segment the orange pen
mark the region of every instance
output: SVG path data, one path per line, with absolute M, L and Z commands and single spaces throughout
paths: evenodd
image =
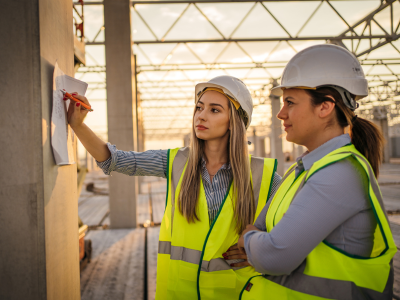
M 82 102 L 82 101 L 75 98 L 70 94 L 64 90 L 60 90 L 63 94 L 63 95 L 71 100 L 72 100 L 79 103 L 85 108 L 90 111 L 93 111 L 93 109 L 88 105 Z

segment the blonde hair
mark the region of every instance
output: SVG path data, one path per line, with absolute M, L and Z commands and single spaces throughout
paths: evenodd
M 233 178 L 233 193 L 232 198 L 234 210 L 235 228 L 238 235 L 240 235 L 248 224 L 252 224 L 254 220 L 255 208 L 254 198 L 250 180 L 250 164 L 247 144 L 245 124 L 240 115 L 233 105 L 231 101 L 229 101 L 230 116 L 229 120 L 230 124 L 230 132 L 228 148 L 229 157 Z M 194 128 L 194 123 L 193 121 L 188 163 L 182 181 L 180 193 L 178 199 L 178 207 L 180 212 L 190 224 L 200 220 L 198 216 L 198 201 L 200 189 L 201 168 L 202 160 L 204 153 L 204 140 L 197 138 Z M 193 113 L 196 114 L 196 107 Z

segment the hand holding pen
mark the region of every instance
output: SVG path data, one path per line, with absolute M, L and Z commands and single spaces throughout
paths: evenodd
M 68 109 L 67 116 L 68 122 L 71 126 L 74 129 L 79 126 L 83 124 L 83 121 L 89 111 L 88 109 L 83 106 L 84 105 L 90 108 L 91 110 L 91 107 L 86 97 L 80 95 L 76 93 L 71 93 L 70 96 L 76 100 L 70 102 Z M 65 93 L 64 100 L 70 99 L 68 96 L 67 98 Z
M 90 111 L 94 111 L 93 110 L 89 104 L 86 104 L 82 101 L 72 96 L 74 95 L 78 95 L 75 93 L 73 93 L 73 95 L 70 94 L 64 90 L 59 90 L 63 93 L 64 97 L 63 100 L 65 100 L 69 99 L 81 104 L 83 107 L 84 108 Z

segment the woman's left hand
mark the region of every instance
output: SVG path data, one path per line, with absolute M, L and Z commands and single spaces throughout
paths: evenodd
M 244 261 L 230 264 L 231 267 L 241 267 L 250 266 L 250 265 L 247 260 L 247 256 L 244 250 L 245 249 L 240 249 L 237 244 L 232 246 L 231 246 L 226 252 L 222 254 L 225 260 L 242 259 L 246 261 Z
M 257 230 L 255 231 L 260 231 L 258 228 L 253 225 L 249 224 L 243 232 L 239 239 L 237 244 L 233 246 L 230 247 L 226 252 L 227 253 L 223 253 L 224 259 L 228 260 L 233 259 L 245 259 L 246 261 L 238 263 L 232 264 L 230 266 L 235 267 L 250 266 L 250 265 L 247 260 L 247 255 L 244 248 L 244 236 L 247 232 Z
M 250 224 L 248 225 L 247 225 L 245 230 L 242 233 L 239 239 L 237 244 L 239 248 L 241 248 L 245 253 L 244 244 L 244 235 L 249 232 L 252 231 L 262 231 L 255 226 L 251 224 Z

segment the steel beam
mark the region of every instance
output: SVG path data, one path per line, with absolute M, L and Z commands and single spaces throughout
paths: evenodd
M 259 2 L 291 2 L 294 0 L 266 0 L 262 1 L 246 0 L 215 0 L 217 1 L 211 0 L 207 0 L 201 1 L 203 0 L 191 1 L 180 1 L 176 0 L 174 1 L 131 1 L 131 5 L 142 4 L 185 4 L 206 3 L 239 3 L 254 2 L 252 3 Z M 103 1 L 95 1 L 91 2 L 85 1 L 84 0 L 83 5 L 87 6 L 88 5 L 103 5 Z M 82 5 L 82 3 L 80 2 L 75 2 L 72 4 L 77 5 Z M 323 0 L 321 0 L 309 0 L 307 1 L 319 2 Z M 345 1 L 343 0 L 330 0 L 331 2 L 340 1 Z
M 137 41 L 133 41 L 132 44 L 156 44 L 191 43 L 223 43 L 230 42 L 261 42 L 284 41 L 299 41 L 322 40 L 336 40 L 340 37 L 336 36 L 320 36 L 314 37 L 282 37 L 260 38 L 240 38 L 218 39 L 193 39 L 189 40 L 185 39 L 175 40 L 157 40 Z M 385 35 L 372 35 L 350 36 L 341 36 L 340 39 L 343 40 L 383 39 L 389 39 L 391 42 L 399 38 L 399 36 L 394 34 L 393 35 L 387 34 Z M 104 42 L 87 42 L 86 45 L 104 45 Z

